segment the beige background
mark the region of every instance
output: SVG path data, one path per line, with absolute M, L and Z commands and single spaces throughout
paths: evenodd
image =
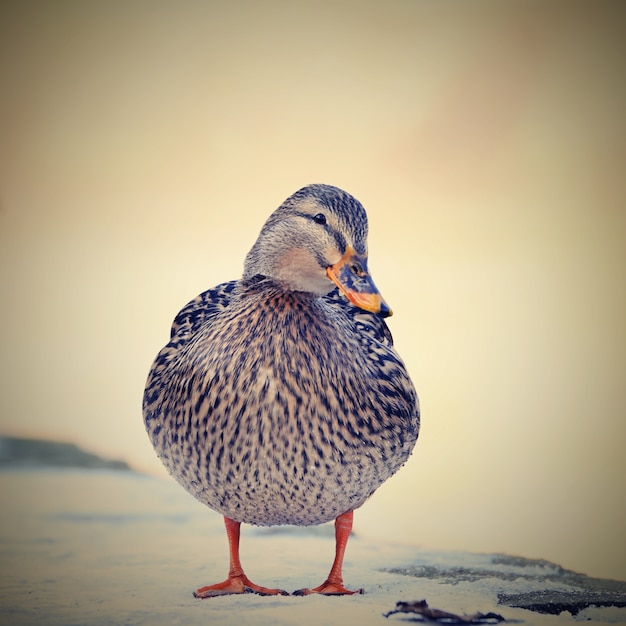
M 357 514 L 357 528 L 430 547 L 493 550 L 543 557 L 591 574 L 626 578 L 625 408 L 626 340 L 625 70 L 626 12 L 623 2 L 418 2 L 162 2 L 139 0 L 131 2 L 3 2 L 0 11 L 0 251 L 2 354 L 0 432 L 73 440 L 151 472 L 162 472 L 143 430 L 140 405 L 146 374 L 176 312 L 200 291 L 240 275 L 243 259 L 267 215 L 288 195 L 309 182 L 326 182 L 346 188 L 363 202 L 370 216 L 370 265 L 378 286 L 396 313 L 389 324 L 423 401 L 423 433 L 410 463 Z

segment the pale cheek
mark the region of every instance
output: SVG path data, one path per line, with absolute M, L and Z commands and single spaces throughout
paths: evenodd
M 286 252 L 279 259 L 278 268 L 278 273 L 286 272 L 290 274 L 296 273 L 300 273 L 304 275 L 314 273 L 319 267 L 314 258 L 310 253 L 303 249 L 297 248 L 293 248 Z
M 334 265 L 340 260 L 342 256 L 340 252 L 333 246 L 328 246 L 325 250 L 325 258 L 328 262 L 329 265 Z
M 287 288 L 300 291 L 305 291 L 322 295 L 332 290 L 333 285 L 327 277 L 325 269 L 320 267 L 313 256 L 307 251 L 300 249 L 292 249 L 280 257 L 279 261 L 273 275 L 284 284 Z

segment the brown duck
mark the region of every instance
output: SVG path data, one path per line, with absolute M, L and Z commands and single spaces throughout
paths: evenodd
M 353 512 L 409 458 L 419 432 L 418 397 L 383 319 L 392 313 L 373 283 L 367 268 L 367 215 L 361 204 L 348 193 L 328 185 L 310 185 L 293 194 L 270 216 L 245 261 L 243 277 L 207 290 L 182 309 L 173 322 L 170 341 L 157 356 L 148 376 L 143 405 L 145 425 L 155 450 L 170 474 L 193 496 L 224 516 L 230 551 L 230 570 L 226 581 L 197 589 L 197 598 L 234 593 L 286 594 L 250 582 L 239 560 L 239 524 L 270 525 L 318 525 L 335 519 L 336 555 L 329 576 L 320 586 L 295 593 L 351 594 L 342 581 L 343 555 L 352 526 Z

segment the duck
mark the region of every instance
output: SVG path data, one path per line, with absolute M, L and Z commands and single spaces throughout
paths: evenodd
M 327 579 L 318 586 L 296 590 L 294 594 L 350 595 L 364 592 L 343 586 L 343 561 L 355 510 L 407 462 L 416 443 L 420 425 L 419 399 L 405 365 L 396 351 L 386 320 L 392 313 L 368 272 L 368 217 L 360 201 L 342 189 L 326 184 L 311 184 L 292 194 L 268 217 L 247 256 L 241 278 L 225 282 L 200 294 L 183 308 L 173 320 L 169 341 L 156 357 L 148 374 L 143 400 L 143 420 L 155 452 L 171 476 L 196 499 L 223 516 L 231 562 L 226 580 L 195 589 L 198 598 L 253 592 L 262 595 L 289 595 L 285 590 L 256 585 L 244 573 L 239 552 L 241 525 L 272 526 L 313 526 L 335 521 L 335 556 Z

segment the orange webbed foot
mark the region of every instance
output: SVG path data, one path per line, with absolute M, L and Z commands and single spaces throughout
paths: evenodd
M 255 593 L 259 595 L 289 595 L 289 593 L 281 589 L 276 589 L 268 588 L 257 585 L 251 581 L 244 575 L 230 576 L 223 582 L 208 586 L 201 587 L 194 592 L 194 596 L 201 599 L 225 595 L 249 593 Z
M 295 591 L 293 595 L 301 596 L 314 594 L 329 595 L 345 595 L 364 594 L 364 589 L 352 590 L 346 589 L 343 584 L 342 571 L 343 558 L 347 542 L 352 529 L 353 515 L 353 511 L 347 511 L 336 518 L 335 525 L 336 549 L 335 558 L 330 573 L 326 581 L 319 586 L 311 589 L 306 588 Z
M 241 566 L 239 555 L 239 551 L 240 529 L 241 523 L 225 516 L 224 521 L 229 543 L 230 561 L 230 565 L 228 578 L 220 583 L 202 587 L 198 589 L 194 592 L 194 596 L 198 598 L 207 598 L 225 595 L 249 593 L 255 593 L 259 595 L 290 595 L 286 591 L 279 589 L 266 588 L 255 584 L 246 576 Z
M 336 596 L 343 595 L 347 595 L 364 594 L 364 589 L 352 590 L 346 589 L 341 581 L 334 582 L 327 580 L 321 585 L 311 589 L 306 588 L 297 590 L 292 595 L 301 596 L 315 594 Z

